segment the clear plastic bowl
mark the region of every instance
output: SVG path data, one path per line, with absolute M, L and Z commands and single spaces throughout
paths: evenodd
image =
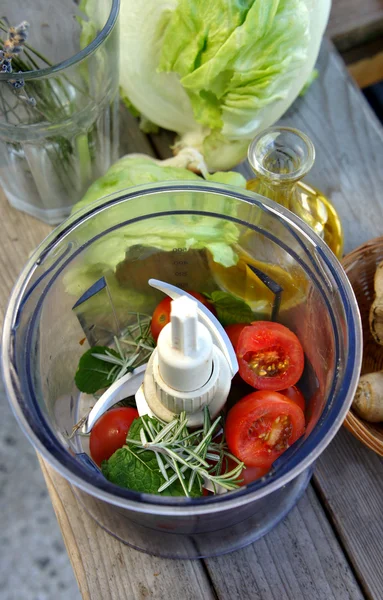
M 9 400 L 22 429 L 38 451 L 72 486 L 88 512 L 109 532 L 131 546 L 153 554 L 177 558 L 195 558 L 233 551 L 260 538 L 285 516 L 307 486 L 314 461 L 327 446 L 343 422 L 355 391 L 361 363 L 361 324 L 354 293 L 339 262 L 324 243 L 295 215 L 261 196 L 229 186 L 189 182 L 165 183 L 132 188 L 101 200 L 73 215 L 46 238 L 30 259 L 13 290 L 5 320 L 2 354 L 4 376 Z M 305 352 L 305 370 L 300 385 L 307 400 L 307 427 L 305 435 L 276 461 L 268 475 L 231 493 L 197 499 L 167 497 L 138 493 L 110 484 L 88 458 L 83 437 L 68 438 L 72 428 L 84 411 L 87 399 L 80 395 L 73 381 L 79 359 L 89 344 L 106 343 L 128 323 L 130 311 L 151 313 L 160 296 L 146 284 L 150 277 L 166 280 L 180 287 L 202 291 L 225 289 L 244 296 L 260 318 L 270 319 L 274 298 L 247 270 L 246 263 L 255 266 L 283 287 L 277 319 L 297 333 Z M 108 287 L 87 299 L 87 290 L 103 276 Z M 230 266 L 239 257 L 239 267 L 223 267 L 219 260 Z

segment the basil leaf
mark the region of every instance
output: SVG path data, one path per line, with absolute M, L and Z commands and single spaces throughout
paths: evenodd
M 222 291 L 214 291 L 210 294 L 204 293 L 204 296 L 213 304 L 217 314 L 217 317 L 223 326 L 240 323 L 251 323 L 255 318 L 254 313 L 248 304 L 243 300 L 229 293 Z
M 137 447 L 132 444 L 129 444 L 117 450 L 107 461 L 103 461 L 101 466 L 102 472 L 107 479 L 115 484 L 128 489 L 140 492 L 160 495 L 165 496 L 185 496 L 181 483 L 178 479 L 162 492 L 158 492 L 159 487 L 166 481 L 159 469 L 156 457 L 154 452 L 149 450 L 138 453 Z M 142 419 L 151 419 L 146 416 L 134 420 L 129 430 L 129 438 L 140 440 L 140 431 L 142 427 Z M 195 482 L 190 493 L 191 497 L 198 497 L 202 495 L 197 482 Z M 186 474 L 186 482 L 191 474 L 187 471 Z
M 80 391 L 91 394 L 109 386 L 113 383 L 113 380 L 108 376 L 115 365 L 95 357 L 93 354 L 106 354 L 107 351 L 118 358 L 120 358 L 119 354 L 114 350 L 105 346 L 95 346 L 85 352 L 80 359 L 75 376 L 75 381 L 76 385 Z

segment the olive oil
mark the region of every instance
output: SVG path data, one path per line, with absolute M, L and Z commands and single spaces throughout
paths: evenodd
M 257 177 L 247 182 L 247 188 L 273 200 L 293 212 L 308 224 L 323 239 L 338 258 L 342 258 L 343 250 L 343 229 L 338 213 L 328 198 L 320 191 L 300 180 L 309 172 L 314 162 L 315 156 L 315 149 L 310 139 L 300 131 L 286 127 L 272 127 L 259 134 L 250 145 L 248 154 L 249 162 Z
M 282 289 L 282 298 L 283 308 L 286 309 L 300 302 L 305 298 L 307 283 L 304 273 L 296 266 L 292 266 L 289 270 L 278 265 L 261 260 L 256 260 L 244 249 L 245 241 L 242 247 L 240 243 L 234 248 L 238 254 L 239 258 L 238 262 L 235 266 L 227 268 L 213 261 L 209 254 L 209 265 L 215 281 L 221 289 L 241 298 L 262 318 L 270 318 L 272 307 L 275 299 L 275 295 L 256 274 L 256 270 L 267 276 Z

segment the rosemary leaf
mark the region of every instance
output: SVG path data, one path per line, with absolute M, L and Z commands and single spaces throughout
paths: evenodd
M 155 453 L 158 465 L 161 472 L 166 481 L 169 481 L 169 477 L 167 473 L 163 463 L 161 457 L 159 453 Z
M 190 497 L 189 491 L 187 489 L 184 482 L 184 478 L 183 474 L 179 471 L 179 468 L 175 460 L 173 458 L 173 464 L 182 486 L 185 494 L 185 496 Z
M 140 436 L 142 444 L 145 447 L 148 443 L 148 441 L 146 437 L 144 429 L 142 429 L 144 428 L 140 429 Z
M 118 358 L 109 354 L 107 349 L 104 354 L 97 353 L 93 353 L 91 354 L 93 357 L 105 362 L 107 362 L 115 365 L 122 366 L 123 362 Z
M 143 460 L 151 461 L 151 465 L 156 464 L 157 473 L 155 481 L 160 480 L 155 493 L 170 495 L 176 489 L 186 496 L 201 496 L 203 482 L 210 482 L 216 493 L 219 486 L 228 491 L 236 489 L 241 482 L 237 479 L 245 465 L 235 458 L 236 467 L 230 471 L 221 472 L 223 461 L 227 462 L 231 455 L 223 443 L 211 442 L 211 437 L 222 417 L 218 417 L 211 425 L 210 416 L 206 417 L 202 428 L 191 433 L 187 432 L 187 415 L 183 412 L 170 423 L 165 423 L 155 418 L 146 416 L 135 420 L 130 428 L 129 435 L 126 441 L 127 445 L 135 448 L 135 453 Z M 123 475 L 125 482 L 131 478 L 131 473 Z M 118 473 L 117 469 L 110 471 L 106 466 L 105 473 Z M 144 477 L 142 485 L 146 488 L 148 480 Z M 109 459 L 114 465 L 114 455 Z M 216 462 L 212 466 L 208 461 Z M 147 442 L 147 435 L 152 441 Z M 134 486 L 140 485 L 135 481 Z
M 166 435 L 169 432 L 176 426 L 177 422 L 176 419 L 165 426 L 157 435 L 153 441 L 154 444 L 158 444 Z

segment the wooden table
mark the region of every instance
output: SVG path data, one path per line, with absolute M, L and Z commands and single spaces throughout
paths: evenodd
M 173 561 L 151 557 L 126 547 L 100 529 L 78 504 L 68 483 L 41 460 L 41 466 L 83 598 L 94 600 L 117 600 L 154 598 L 158 600 L 198 599 L 243 600 L 342 600 L 368 598 L 383 599 L 382 551 L 383 547 L 383 461 L 342 429 L 318 461 L 314 476 L 307 492 L 283 522 L 264 538 L 243 550 L 221 557 L 198 561 Z M 345 227 L 346 252 L 383 232 L 383 130 L 345 69 L 343 63 L 328 42 L 324 41 L 319 60 L 320 76 L 305 97 L 298 100 L 283 119 L 283 123 L 296 126 L 309 134 L 316 145 L 317 160 L 309 180 L 330 196 L 339 211 Z M 3 312 L 12 286 L 29 253 L 51 229 L 47 226 L 10 207 L 0 192 L 1 217 L 0 252 L 0 307 Z M 169 134 L 165 133 L 147 138 L 139 131 L 133 119 L 128 118 L 129 135 L 127 149 L 162 156 L 168 152 Z M 247 166 L 241 170 L 249 175 Z
M 351 74 L 361 88 L 369 86 L 383 80 L 383 0 L 332 0 L 332 5 L 330 17 L 327 29 L 327 34 L 333 41 L 346 63 Z

